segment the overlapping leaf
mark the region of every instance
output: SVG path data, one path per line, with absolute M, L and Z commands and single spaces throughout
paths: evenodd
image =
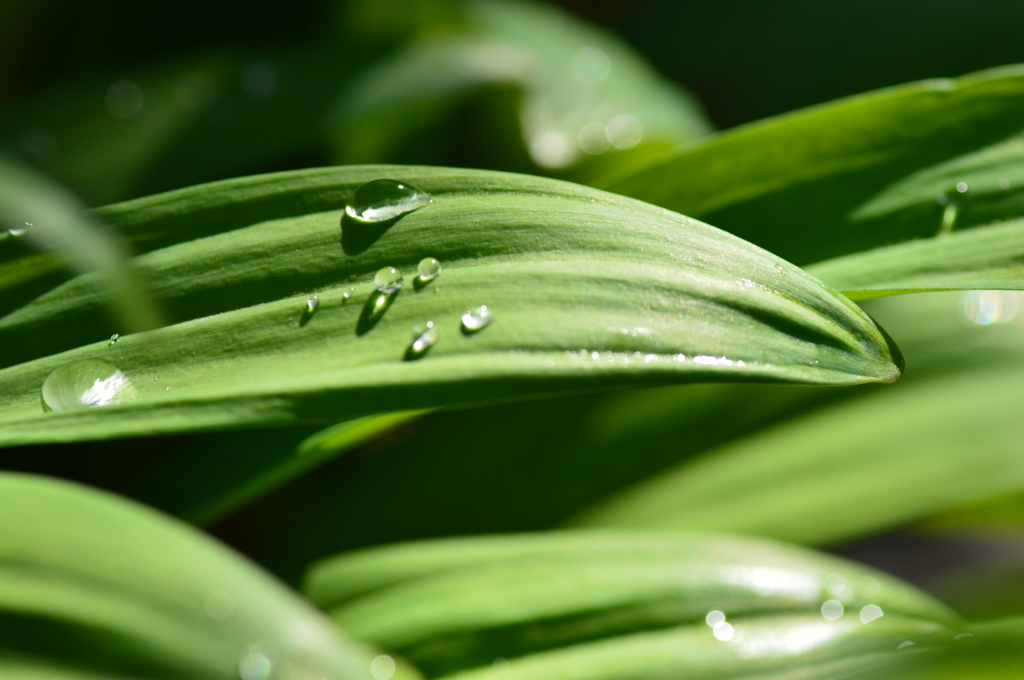
M 602 677 L 676 671 L 682 665 L 717 667 L 727 677 L 749 673 L 770 657 L 769 665 L 793 663 L 797 655 L 823 645 L 843 650 L 837 656 L 852 655 L 857 642 L 844 639 L 879 612 L 896 625 L 881 636 L 934 633 L 955 620 L 940 604 L 891 578 L 838 559 L 764 541 L 719 536 L 555 532 L 551 534 L 502 536 L 423 542 L 362 551 L 323 562 L 312 570 L 306 591 L 353 635 L 400 651 L 432 676 L 489 664 L 497 657 L 511 661 L 507 670 L 535 677 Z M 724 612 L 731 628 L 714 631 L 703 619 L 711 611 Z M 770 638 L 798 636 L 809 644 L 788 649 L 769 643 Z M 768 644 L 762 654 L 748 654 L 744 644 L 753 649 Z M 665 656 L 676 650 L 673 662 Z
M 117 330 L 96 321 L 104 297 L 87 276 L 75 279 L 0 320 L 0 341 L 12 349 L 8 362 L 42 357 L 0 371 L 3 423 L 0 443 L 8 444 L 345 419 L 384 410 L 420 408 L 608 385 L 706 380 L 773 380 L 834 384 L 896 380 L 899 354 L 872 321 L 850 302 L 787 263 L 707 225 L 635 201 L 555 180 L 477 171 L 365 166 L 311 171 L 201 186 L 107 210 L 138 240 L 165 238 L 179 225 L 194 238 L 136 258 L 136 264 L 181 323 L 156 331 L 69 349 Z M 126 372 L 142 393 L 137 401 L 101 409 L 40 413 L 38 390 L 47 374 L 62 363 L 85 358 L 105 360 Z M 364 181 L 393 176 L 431 192 L 435 203 L 378 228 L 340 218 L 343 199 Z M 443 277 L 425 286 L 407 284 L 398 295 L 381 296 L 369 281 L 378 268 L 392 264 L 412 279 L 415 263 L 429 255 L 445 265 Z M 411 327 L 430 320 L 437 325 L 442 341 L 420 361 L 407 361 Z M 466 308 L 482 304 L 492 308 L 496 321 L 479 334 L 459 333 L 459 317 Z M 308 295 L 318 289 L 321 308 L 311 317 L 304 312 Z
M 0 667 L 12 677 L 136 677 L 227 680 L 250 672 L 308 673 L 357 680 L 370 677 L 361 655 L 314 609 L 252 565 L 184 525 L 104 493 L 45 478 L 7 473 L 0 475 L 0 627 Z

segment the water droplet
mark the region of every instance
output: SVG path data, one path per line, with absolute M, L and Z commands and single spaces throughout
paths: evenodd
M 120 370 L 103 362 L 92 360 L 83 360 L 62 365 L 56 369 L 47 377 L 42 386 L 41 394 L 44 409 L 50 411 L 59 411 L 89 407 L 115 405 L 135 398 L 137 393 L 129 378 Z
M 417 268 L 420 280 L 424 282 L 432 281 L 441 275 L 442 269 L 440 262 L 436 258 L 428 257 L 423 259 L 418 263 Z
M 462 328 L 467 332 L 476 332 L 488 326 L 491 322 L 493 318 L 490 311 L 486 305 L 481 305 L 475 308 L 467 308 L 461 318 Z
M 391 266 L 382 268 L 374 275 L 374 282 L 377 290 L 386 295 L 390 295 L 397 292 L 403 287 L 404 279 L 401 273 L 397 268 Z
M 941 220 L 939 232 L 939 235 L 951 233 L 954 227 L 960 208 L 959 203 L 955 200 L 949 200 L 947 196 L 947 200 L 943 202 L 944 208 Z
M 312 314 L 318 309 L 320 302 L 319 296 L 315 295 L 306 301 L 306 313 Z
M 780 264 L 774 264 L 773 266 L 778 273 L 783 276 L 787 276 L 789 272 L 785 267 Z
M 706 615 L 705 619 L 707 626 L 713 627 L 718 624 L 726 620 L 726 615 L 722 612 L 717 610 L 713 610 Z
M 582 127 L 577 137 L 578 144 L 583 151 L 592 155 L 597 155 L 605 152 L 609 149 L 611 144 L 608 138 L 605 124 L 598 122 L 592 122 Z
M 273 665 L 270 659 L 262 650 L 251 649 L 242 655 L 239 660 L 238 667 L 238 673 L 241 680 L 266 680 L 270 675 Z
M 428 321 L 423 325 L 417 325 L 413 327 L 413 340 L 409 349 L 410 354 L 417 356 L 424 354 L 430 348 L 436 344 L 438 340 L 438 332 L 432 321 Z
M 29 222 L 25 222 L 23 227 L 14 228 L 10 228 L 8 231 L 9 235 L 15 237 L 19 237 L 31 229 L 34 225 Z
M 427 194 L 406 183 L 388 179 L 382 179 L 369 182 L 356 189 L 345 211 L 351 218 L 364 223 L 374 223 L 388 221 L 421 208 L 429 203 L 431 199 Z
M 835 621 L 842 617 L 844 612 L 844 606 L 836 600 L 829 600 L 822 604 L 821 610 L 822 616 L 829 621 Z
M 118 342 L 120 338 L 119 334 L 115 333 L 110 338 L 108 346 L 112 346 Z
M 716 639 L 723 641 L 729 641 L 733 639 L 735 632 L 732 625 L 724 621 L 717 624 L 713 627 L 713 633 Z
M 862 608 L 860 612 L 860 620 L 865 624 L 881 617 L 884 615 L 882 609 L 876 605 L 870 604 Z
M 908 647 L 914 646 L 915 643 L 911 641 L 905 641 L 898 646 L 898 649 L 904 649 Z
M 1010 183 L 1008 179 L 1000 179 L 998 183 L 999 188 L 1003 190 L 1005 190 L 1009 189 Z
M 969 187 L 966 182 L 958 182 L 956 185 L 956 191 L 962 194 L 967 192 Z
M 342 293 L 342 298 L 343 302 L 347 302 L 349 300 L 354 296 L 355 291 L 354 287 L 349 287 L 349 289 Z
M 168 387 L 165 387 L 165 391 L 171 391 L 171 387 L 170 386 L 166 386 Z
M 629 149 L 635 147 L 642 140 L 642 127 L 639 121 L 633 116 L 627 114 L 623 114 L 613 118 L 608 122 L 606 130 L 607 138 L 612 145 L 619 149 Z
M 375 680 L 388 680 L 394 675 L 396 668 L 396 664 L 393 658 L 388 655 L 383 654 L 377 656 L 371 661 L 370 668 L 371 674 Z
M 967 633 L 962 633 L 955 636 L 955 639 L 960 639 L 973 638 L 975 634 Z

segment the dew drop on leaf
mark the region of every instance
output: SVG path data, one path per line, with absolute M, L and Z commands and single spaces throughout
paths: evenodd
M 119 341 L 120 337 L 119 334 L 115 333 L 110 338 L 109 342 L 109 346 L 111 346 L 115 344 Z
M 62 365 L 56 369 L 47 377 L 42 386 L 41 395 L 44 409 L 50 411 L 60 411 L 97 406 L 115 405 L 133 399 L 137 396 L 137 392 L 130 380 L 122 371 L 103 362 L 92 360 L 83 360 Z
M 380 269 L 374 276 L 374 282 L 378 291 L 386 295 L 389 295 L 397 292 L 402 288 L 404 281 L 402 274 L 397 268 L 389 266 Z
M 466 310 L 461 318 L 462 328 L 468 332 L 475 332 L 481 330 L 490 324 L 493 318 L 491 312 L 485 304 L 478 307 Z
M 441 274 L 442 270 L 440 262 L 436 258 L 428 257 L 423 259 L 418 263 L 417 270 L 421 281 L 426 282 L 434 280 Z
M 406 183 L 388 179 L 381 179 L 366 183 L 356 190 L 346 208 L 347 215 L 358 222 L 373 223 L 388 221 L 421 208 L 431 202 L 429 195 Z
M 424 354 L 428 349 L 436 344 L 438 340 L 438 332 L 432 321 L 428 321 L 423 325 L 418 325 L 413 327 L 413 340 L 409 349 L 411 355 L 416 356 Z
M 306 312 L 310 314 L 314 313 L 318 309 L 320 302 L 318 295 L 314 295 L 306 301 Z

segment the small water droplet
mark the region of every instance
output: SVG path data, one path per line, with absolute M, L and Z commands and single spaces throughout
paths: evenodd
M 956 191 L 962 194 L 967 192 L 969 187 L 966 182 L 958 182 L 956 185 Z
M 62 365 L 49 374 L 42 386 L 41 395 L 44 409 L 50 411 L 59 411 L 89 407 L 114 405 L 136 398 L 137 392 L 129 378 L 120 370 L 103 362 L 92 360 L 83 360 Z
M 168 387 L 165 387 L 165 391 L 171 391 L 171 387 L 170 386 L 166 386 Z
M 417 268 L 420 280 L 424 282 L 432 281 L 441 275 L 442 269 L 440 262 L 436 258 L 428 257 L 423 259 L 418 263 Z
M 34 227 L 33 223 L 25 222 L 23 227 L 11 228 L 7 232 L 13 237 L 19 237 Z
M 416 356 L 422 355 L 430 348 L 436 344 L 438 340 L 438 332 L 432 321 L 428 321 L 423 325 L 417 325 L 413 327 L 413 340 L 410 346 L 409 351 L 411 355 Z
M 118 342 L 120 338 L 119 334 L 115 333 L 110 338 L 108 347 L 118 343 Z
M 403 275 L 397 268 L 388 266 L 380 269 L 374 276 L 374 282 L 378 291 L 386 295 L 390 295 L 397 292 L 403 287 L 404 281 Z
M 345 210 L 352 219 L 366 223 L 376 223 L 391 220 L 421 208 L 429 203 L 431 199 L 427 194 L 409 184 L 389 179 L 381 179 L 366 183 L 356 190 Z
M 780 275 L 787 276 L 789 272 L 785 267 L 780 264 L 774 264 L 773 266 Z
M 475 308 L 467 308 L 461 318 L 462 328 L 468 332 L 475 332 L 481 330 L 489 325 L 493 319 L 491 312 L 486 305 L 481 305 Z
M 908 647 L 914 646 L 915 643 L 911 641 L 905 641 L 898 646 L 898 649 L 904 649 Z
M 822 604 L 821 610 L 822 616 L 829 621 L 835 621 L 842 617 L 844 612 L 844 606 L 838 600 L 829 600 Z
M 711 627 L 713 627 L 718 624 L 726 620 L 726 615 L 722 612 L 718 610 L 713 610 L 708 613 L 705 618 L 706 624 Z
M 342 293 L 342 299 L 344 303 L 351 299 L 354 295 L 355 291 L 354 287 L 350 287 L 346 291 Z
M 876 605 L 870 604 L 862 608 L 860 612 L 860 620 L 865 624 L 881 617 L 884 615 L 882 609 Z
M 733 626 L 726 622 L 722 621 L 713 627 L 713 633 L 715 638 L 721 641 L 729 641 L 733 639 L 735 632 Z
M 377 656 L 371 661 L 370 668 L 371 674 L 375 680 L 389 680 L 395 674 L 396 668 L 396 664 L 393 658 L 388 655 L 382 654 Z
M 314 313 L 318 309 L 320 302 L 319 296 L 315 295 L 306 301 L 306 312 L 310 314 Z

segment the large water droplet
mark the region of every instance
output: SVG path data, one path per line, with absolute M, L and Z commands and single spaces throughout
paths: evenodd
M 377 290 L 386 295 L 390 295 L 397 292 L 402 288 L 404 282 L 403 275 L 396 267 L 382 267 L 374 276 L 374 282 Z
M 18 237 L 22 235 L 31 229 L 34 225 L 28 222 L 25 222 L 23 227 L 11 228 L 8 231 L 9 234 L 14 237 Z
M 137 396 L 137 391 L 127 376 L 120 370 L 103 362 L 92 360 L 83 360 L 62 365 L 56 369 L 47 377 L 42 386 L 41 394 L 44 409 L 50 411 L 59 411 L 89 407 L 115 405 L 133 399 Z
M 411 355 L 416 356 L 424 354 L 428 349 L 436 344 L 438 340 L 438 332 L 432 321 L 428 321 L 423 325 L 418 325 L 413 327 L 413 340 L 410 346 L 409 351 Z
M 387 221 L 421 208 L 431 202 L 429 195 L 406 183 L 388 179 L 370 181 L 357 189 L 346 207 L 346 212 L 351 218 L 361 222 L 374 223 Z
M 417 270 L 421 281 L 426 282 L 434 280 L 441 274 L 442 270 L 440 262 L 436 258 L 428 257 L 423 259 L 418 263 Z
M 478 307 L 466 310 L 461 318 L 462 328 L 468 332 L 475 332 L 481 330 L 490 324 L 493 318 L 491 312 L 485 304 Z

